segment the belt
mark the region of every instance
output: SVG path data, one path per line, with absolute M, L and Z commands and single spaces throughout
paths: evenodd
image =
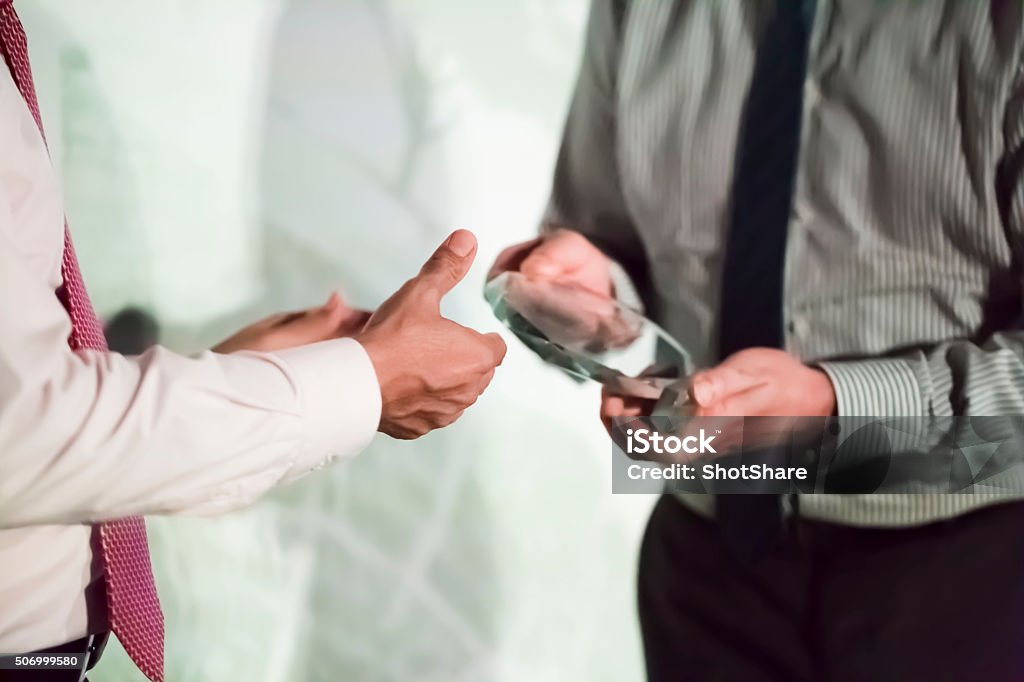
M 25 656 L 40 656 L 58 654 L 79 654 L 79 665 L 73 668 L 53 669 L 14 669 L 0 670 L 0 682 L 71 682 L 81 682 L 85 679 L 86 673 L 96 665 L 103 651 L 109 637 L 109 632 L 97 633 L 63 644 L 50 647 L 26 654 Z

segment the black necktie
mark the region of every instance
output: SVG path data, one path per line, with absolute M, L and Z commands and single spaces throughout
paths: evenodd
M 731 202 L 731 215 L 723 266 L 720 310 L 719 353 L 721 359 L 747 347 L 782 347 L 784 342 L 782 314 L 784 256 L 796 171 L 808 43 L 814 3 L 797 0 L 776 0 L 775 10 L 759 41 L 755 66 L 741 124 Z M 725 544 L 742 559 L 753 561 L 778 542 L 782 529 L 781 497 L 776 494 L 723 494 L 716 497 L 716 516 Z

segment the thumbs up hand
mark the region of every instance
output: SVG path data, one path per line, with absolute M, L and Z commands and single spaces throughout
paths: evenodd
M 440 300 L 465 277 L 474 260 L 477 244 L 472 232 L 457 230 L 441 245 L 424 265 L 418 275 L 407 282 L 373 314 L 357 338 L 367 352 L 376 371 L 382 394 L 382 414 L 379 430 L 395 438 L 412 439 L 452 423 L 475 401 L 491 381 L 495 369 L 502 361 L 507 348 L 498 334 L 479 334 L 440 315 Z

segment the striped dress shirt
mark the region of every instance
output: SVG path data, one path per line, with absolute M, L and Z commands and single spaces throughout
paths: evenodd
M 1024 333 L 1021 328 L 1024 240 L 1024 60 L 1024 3 L 1014 0 L 819 0 L 813 22 L 804 90 L 801 137 L 785 260 L 783 313 L 786 351 L 823 368 L 833 381 L 840 416 L 1024 415 Z M 580 230 L 626 270 L 649 313 L 692 351 L 699 365 L 714 365 L 721 269 L 741 114 L 752 76 L 758 34 L 772 10 L 772 2 L 750 0 L 593 0 L 582 67 L 572 100 L 545 224 Z M 1018 498 L 1011 494 L 805 495 L 800 510 L 807 517 L 854 525 L 907 526 L 952 517 L 987 504 Z M 685 503 L 710 514 L 712 497 L 685 496 Z

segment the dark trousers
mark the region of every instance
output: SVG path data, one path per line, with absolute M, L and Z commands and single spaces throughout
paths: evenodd
M 661 497 L 650 519 L 641 549 L 638 600 L 649 682 L 886 682 L 1021 682 L 1024 678 L 1024 503 L 1014 502 L 990 507 L 958 518 L 909 529 L 868 529 L 799 520 L 791 524 L 781 548 L 752 565 L 739 565 L 723 547 L 715 524 L 690 512 L 672 496 Z

